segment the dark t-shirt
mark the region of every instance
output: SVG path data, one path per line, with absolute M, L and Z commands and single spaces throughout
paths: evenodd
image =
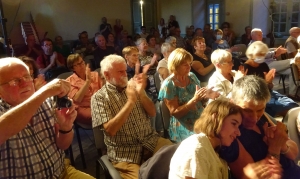
M 242 127 L 242 125 L 240 128 L 241 136 L 238 137 L 238 139 L 244 147 L 246 151 L 250 154 L 254 161 L 255 162 L 257 162 L 265 158 L 268 154 L 268 145 L 263 141 L 263 137 L 265 136 L 263 128 L 263 125 L 268 121 L 264 114 L 256 125 L 259 127 L 261 134 L 257 133 L 256 131 L 247 129 Z M 281 154 L 280 157 L 280 163 L 283 169 L 283 174 L 282 179 L 299 179 L 300 177 L 300 167 L 295 164 L 294 161 L 286 157 L 284 156 L 286 155 Z M 223 146 L 221 150 L 220 151 L 220 157 L 227 161 L 229 163 L 236 161 L 239 155 L 239 148 L 237 140 L 236 140 L 228 147 Z
M 94 59 L 91 65 L 92 65 L 92 70 L 96 70 L 94 69 L 100 68 L 100 63 L 104 57 L 110 55 L 110 54 L 114 54 L 116 53 L 114 48 L 109 46 L 106 46 L 106 49 L 102 49 L 98 47 L 94 50 L 93 55 L 94 55 Z
M 203 76 L 199 74 L 199 73 L 192 68 L 191 67 L 191 72 L 193 72 L 197 77 L 200 82 L 208 82 L 209 79 L 215 71 L 215 69 L 211 70 L 210 72 Z M 211 61 L 210 59 L 206 60 L 194 54 L 193 55 L 193 60 L 195 61 L 199 61 L 205 68 L 209 66 L 209 65 L 213 63 Z
M 247 75 L 255 75 L 260 77 L 264 79 L 265 78 L 264 76 L 264 72 L 268 73 L 270 69 L 269 68 L 267 64 L 266 63 L 262 63 L 257 67 L 253 67 L 248 64 L 243 64 L 243 65 L 246 71 L 247 68 L 248 70 Z

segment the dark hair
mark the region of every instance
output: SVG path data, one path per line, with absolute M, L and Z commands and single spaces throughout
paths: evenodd
M 193 31 L 196 32 L 198 30 L 202 30 L 202 28 L 197 28 Z
M 141 30 L 144 28 L 146 28 L 146 26 L 141 26 Z
M 52 44 L 53 46 L 53 41 L 49 38 L 44 38 L 43 40 L 42 38 L 41 45 L 42 46 L 44 46 L 44 42 L 46 41 L 50 41 Z
M 250 26 L 246 26 L 245 29 L 246 32 L 247 28 L 251 28 L 252 30 L 252 27 Z
M 229 22 L 223 22 L 221 26 L 223 29 L 225 24 L 226 25 L 227 25 L 228 28 L 230 28 L 230 26 Z
M 152 35 L 148 35 L 146 38 L 148 44 L 151 38 L 156 38 Z
M 33 69 L 33 78 L 37 78 L 38 74 L 39 76 L 39 71 L 36 63 L 31 57 L 25 56 L 18 56 L 20 57 L 16 57 L 19 58 L 21 60 L 27 65 L 28 63 L 31 64 L 31 65 Z

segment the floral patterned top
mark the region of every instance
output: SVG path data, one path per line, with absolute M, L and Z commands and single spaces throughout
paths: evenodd
M 175 85 L 173 81 L 174 74 L 171 75 L 163 81 L 159 94 L 158 99 L 161 100 L 167 99 L 170 100 L 175 98 L 176 97 L 178 98 L 179 106 L 183 105 L 193 98 L 194 95 L 196 90 L 196 86 L 197 84 L 200 88 L 200 82 L 195 75 L 191 71 L 188 76 L 190 80 L 190 82 L 185 88 L 176 86 Z M 169 133 L 171 140 L 178 142 L 182 141 L 193 134 L 194 134 L 193 129 L 195 121 L 199 118 L 203 110 L 202 102 L 198 102 L 195 109 L 191 109 L 187 114 L 179 119 L 178 119 L 173 116 L 171 116 L 169 129 Z

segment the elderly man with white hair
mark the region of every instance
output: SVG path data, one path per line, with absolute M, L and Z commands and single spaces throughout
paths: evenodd
M 106 80 L 106 84 L 92 96 L 91 105 L 92 103 L 92 114 L 93 128 L 97 128 L 104 131 L 105 140 L 104 140 L 107 146 L 107 152 L 109 159 L 122 177 L 127 179 L 131 178 L 134 179 L 138 178 L 138 173 L 140 166 L 146 155 L 152 154 L 159 150 L 162 146 L 171 144 L 173 143 L 169 140 L 161 138 L 150 125 L 150 116 L 155 116 L 155 107 L 152 101 L 147 95 L 145 91 L 146 83 L 146 71 L 135 76 L 128 81 L 126 70 L 127 66 L 125 60 L 121 56 L 115 55 L 108 55 L 101 62 L 101 72 Z
M 288 58 L 294 58 L 297 52 L 297 51 L 300 47 L 297 41 L 297 39 L 300 34 L 300 28 L 298 27 L 292 27 L 289 31 L 290 37 L 286 40 L 285 45 L 284 45 L 287 50 Z
M 270 69 L 276 69 L 276 72 L 283 75 L 288 75 L 290 76 L 291 72 L 290 67 L 291 59 L 281 60 L 276 60 L 276 58 L 280 56 L 280 55 L 285 53 L 288 51 L 286 49 L 280 46 L 274 50 L 271 50 L 266 54 L 264 62 L 268 65 Z M 250 46 L 253 42 L 258 41 L 262 41 L 263 37 L 263 33 L 262 33 L 261 29 L 257 28 L 253 28 L 255 29 L 252 29 L 251 34 L 252 39 L 249 44 L 248 46 Z M 293 81 L 292 77 L 290 77 L 289 78 L 289 92 L 288 97 L 298 101 L 300 100 L 300 97 L 295 94 L 296 92 L 296 87 Z

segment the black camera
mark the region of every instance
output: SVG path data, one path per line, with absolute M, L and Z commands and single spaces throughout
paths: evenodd
M 56 96 L 55 97 L 56 103 L 56 107 L 59 108 L 68 108 L 72 106 L 72 101 L 67 98 L 69 97 L 65 96 L 60 98 Z

